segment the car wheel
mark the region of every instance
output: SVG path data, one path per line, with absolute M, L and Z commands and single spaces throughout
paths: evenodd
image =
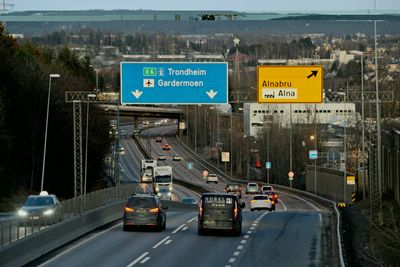
M 123 231 L 128 231 L 129 229 L 127 225 L 123 225 Z
M 234 236 L 241 236 L 242 234 L 242 227 L 238 228 L 234 233 Z
M 165 220 L 162 226 L 162 230 L 165 230 L 166 228 L 166 222 Z
M 255 210 L 251 209 L 249 210 L 253 212 Z

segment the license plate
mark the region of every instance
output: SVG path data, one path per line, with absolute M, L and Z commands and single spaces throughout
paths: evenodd
M 39 216 L 34 216 L 33 218 L 34 220 L 38 220 L 39 218 Z

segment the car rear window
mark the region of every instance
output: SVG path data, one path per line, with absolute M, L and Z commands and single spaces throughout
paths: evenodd
M 257 187 L 259 185 L 252 183 L 254 184 L 248 184 L 249 187 Z
M 150 197 L 133 197 L 129 199 L 128 202 L 127 206 L 131 207 L 142 208 L 147 208 L 156 207 L 157 205 L 157 203 L 155 199 Z
M 234 203 L 234 198 L 227 196 L 205 196 L 203 202 L 205 207 L 218 208 L 232 208 L 232 207 Z
M 269 199 L 268 196 L 254 196 L 254 198 L 252 199 L 257 200 L 262 200 Z

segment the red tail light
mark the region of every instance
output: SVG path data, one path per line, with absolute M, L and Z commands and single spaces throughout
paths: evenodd
M 159 211 L 159 208 L 157 207 L 158 208 L 153 208 L 149 209 L 149 212 L 156 213 L 160 212 Z
M 202 201 L 200 201 L 199 206 L 199 217 L 201 218 L 203 214 Z
M 235 201 L 234 215 L 235 220 L 236 219 L 238 214 L 238 209 L 237 204 Z
M 133 208 L 125 207 L 124 210 L 126 213 L 130 213 L 134 212 L 134 209 Z

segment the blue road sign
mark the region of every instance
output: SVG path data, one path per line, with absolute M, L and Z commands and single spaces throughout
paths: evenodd
M 317 159 L 318 157 L 318 151 L 316 150 L 309 150 L 309 159 Z
M 205 62 L 201 63 L 169 62 L 121 62 L 121 100 L 122 104 L 224 104 L 228 103 L 228 70 L 227 63 L 223 62 Z

